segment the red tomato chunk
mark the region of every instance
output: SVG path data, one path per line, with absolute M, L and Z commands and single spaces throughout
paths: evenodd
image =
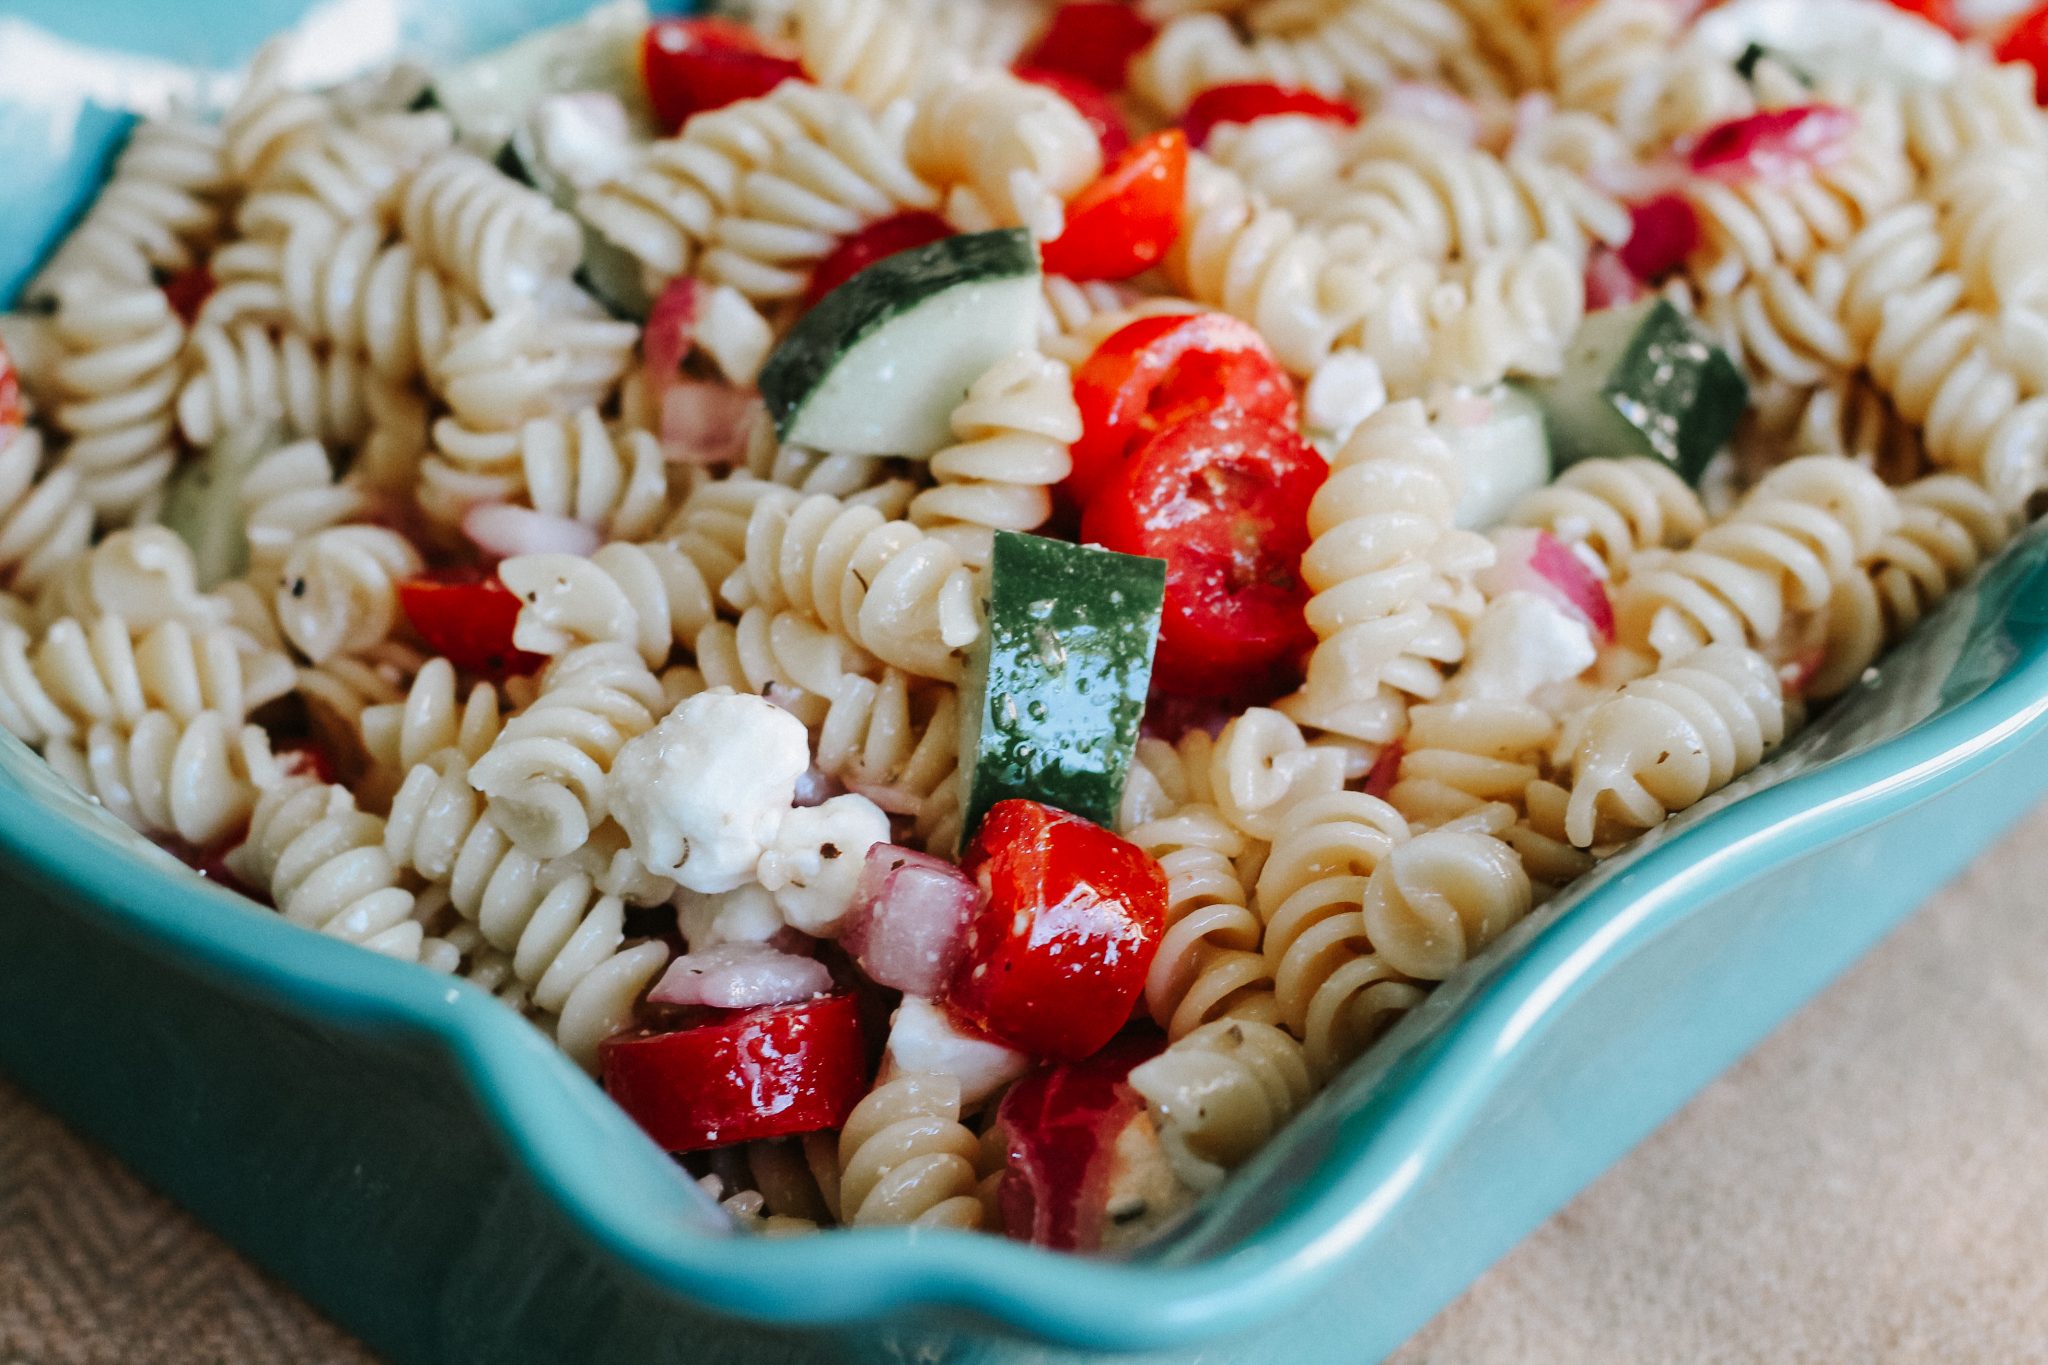
M 1218 85 L 1197 94 L 1180 121 L 1193 148 L 1203 147 L 1217 125 L 1228 123 L 1248 123 L 1270 116 L 1293 114 L 1328 120 L 1346 126 L 1355 126 L 1360 120 L 1360 112 L 1349 104 L 1311 90 L 1261 82 Z
M 434 653 L 447 658 L 459 668 L 495 677 L 526 674 L 537 670 L 547 662 L 544 657 L 520 651 L 512 643 L 520 604 L 517 596 L 494 576 L 453 580 L 431 576 L 406 580 L 398 585 L 399 604 L 412 628 Z
M 1308 543 L 1307 509 L 1328 471 L 1322 459 L 1289 427 L 1230 408 L 1185 419 L 1152 438 L 1089 504 L 1082 522 L 1083 539 L 1118 551 L 1166 560 L 1166 595 L 1153 673 L 1164 690 L 1189 695 L 1228 695 L 1286 666 L 1314 642 L 1303 615 L 1309 592 L 1298 571 Z
M 642 45 L 642 70 L 650 102 L 665 133 L 675 133 L 690 116 L 764 95 L 787 79 L 801 79 L 804 73 L 798 62 L 770 51 L 759 35 L 744 25 L 726 19 L 663 19 L 649 26 Z
M 600 1072 L 606 1092 L 666 1151 L 684 1152 L 839 1127 L 867 1090 L 871 1077 L 866 1036 L 856 995 L 842 994 L 800 1003 L 747 1010 L 710 1023 L 664 1033 L 621 1035 L 600 1046 Z
M 1068 205 L 1064 231 L 1042 251 L 1046 271 L 1079 280 L 1127 279 L 1158 263 L 1180 233 L 1188 148 L 1185 137 L 1177 130 L 1166 130 L 1138 142 Z
M 948 1003 L 969 1022 L 999 1040 L 1035 1056 L 1057 1059 L 1084 1058 L 1106 1044 L 1129 1019 L 1156 950 L 1165 921 L 1166 880 L 1157 863 L 1132 844 L 1077 816 L 1026 800 L 1008 800 L 993 806 L 962 861 L 962 870 L 978 881 L 987 897 L 969 924 L 964 956 L 948 993 Z
M 1123 89 L 1131 60 L 1151 42 L 1157 29 L 1132 4 L 1111 0 L 1079 0 L 1059 7 L 1042 37 L 1018 62 L 1018 66 L 1072 75 L 1104 91 L 1113 92 Z

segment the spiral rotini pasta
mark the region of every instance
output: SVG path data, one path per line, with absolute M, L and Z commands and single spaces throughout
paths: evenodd
M 292 685 L 292 667 L 282 656 L 243 652 L 234 632 L 220 627 L 196 630 L 175 619 L 153 627 L 138 637 L 120 617 L 102 616 L 85 623 L 67 617 L 53 623 L 37 641 L 18 625 L 0 622 L 0 724 L 28 744 L 75 736 L 81 728 L 99 720 L 133 726 L 150 710 L 164 710 L 181 722 L 212 711 L 239 725 L 255 707 L 284 694 Z
M 1281 833 L 1295 804 L 1310 797 L 1341 789 L 1350 775 L 1349 753 L 1331 744 L 1311 744 L 1288 716 L 1267 707 L 1252 707 L 1230 720 L 1218 735 L 1208 755 L 1206 782 L 1196 785 L 1189 798 L 1210 801 L 1232 828 L 1253 839 L 1271 842 Z M 1199 763 L 1200 756 L 1191 752 L 1186 756 Z
M 83 496 L 78 468 L 62 463 L 45 468 L 43 437 L 34 427 L 0 428 L 0 513 L 0 580 L 18 592 L 32 593 L 87 550 L 93 529 L 93 509 Z
M 1666 73 L 1667 63 L 1677 45 L 1682 22 L 1680 13 L 1654 0 L 1597 0 L 1577 7 L 1550 7 L 1547 42 L 1557 101 L 1564 108 L 1592 113 L 1624 126 L 1643 114 Z
M 958 188 L 973 196 L 978 221 L 962 224 L 974 229 L 1021 225 L 1042 241 L 1057 237 L 1064 221 L 1064 203 L 1102 170 L 1101 150 L 1094 132 L 1073 106 L 1044 88 L 999 71 L 982 70 L 923 91 L 915 102 L 915 115 L 908 128 L 906 150 L 910 168 L 924 180 L 945 190 Z
M 1563 471 L 1554 481 L 1525 495 L 1507 515 L 1510 524 L 1546 530 L 1568 545 L 1582 546 L 1599 557 L 1610 578 L 1618 578 L 1636 552 L 1649 548 L 1683 549 L 1705 528 L 1708 519 L 1697 492 L 1666 464 L 1646 457 L 1582 460 Z
M 1962 51 L 1958 72 L 1945 82 L 1844 79 L 1844 73 L 1832 73 L 1822 87 L 1822 96 L 1865 108 L 1883 108 L 1899 120 L 1908 152 L 1923 175 L 1935 172 L 1984 147 L 2048 148 L 2048 128 L 2043 125 L 2036 102 L 2033 72 L 2023 63 L 1994 64 L 1967 48 Z
M 783 142 L 763 164 L 746 172 L 734 193 L 731 211 L 717 220 L 698 266 L 705 278 L 730 286 L 752 301 L 786 300 L 801 295 L 809 285 L 813 267 L 845 237 L 871 222 L 910 208 L 930 208 L 938 203 L 938 192 L 915 173 L 906 159 L 913 106 L 900 102 L 871 115 L 852 98 L 793 81 L 778 93 L 779 106 L 801 126 L 804 136 Z
M 446 420 L 436 426 L 438 446 L 423 464 L 419 475 L 421 504 L 446 523 L 459 523 L 464 512 L 480 503 L 521 502 L 550 515 L 576 519 L 622 540 L 639 540 L 653 534 L 670 512 L 670 472 L 657 439 L 648 431 L 625 428 L 610 431 L 596 408 L 588 407 L 566 417 L 533 417 L 511 432 L 474 432 Z
M 398 620 L 397 581 L 419 574 L 424 566 L 418 553 L 404 537 L 382 526 L 346 525 L 319 531 L 299 543 L 286 558 L 276 596 L 276 615 L 285 636 L 307 659 L 319 664 L 341 653 L 361 651 L 386 639 Z
M 1580 727 L 1571 763 L 1572 782 L 1566 829 L 1573 843 L 1584 847 L 1633 834 L 1656 825 L 1753 768 L 1784 736 L 1787 713 L 1777 673 L 1763 657 L 1738 645 L 1712 645 L 1631 684 L 1597 706 Z
M 328 454 L 320 442 L 307 440 L 285 445 L 259 459 L 243 478 L 240 494 L 252 573 L 259 577 L 275 574 L 282 579 L 284 564 L 307 538 L 348 521 L 363 511 L 367 502 L 360 488 L 336 480 Z
M 1365 287 L 1368 305 L 1361 320 L 1338 339 L 1372 357 L 1395 396 L 1417 396 L 1448 384 L 1484 389 L 1510 375 L 1545 376 L 1559 373 L 1567 347 L 1584 315 L 1584 275 L 1568 253 L 1553 242 L 1540 241 L 1525 249 L 1506 248 L 1484 252 L 1472 259 L 1440 266 L 1411 258 L 1375 275 Z
M 1973 481 L 1958 475 L 1936 473 L 1897 490 L 1902 516 L 1899 527 L 1880 541 L 1861 575 L 1842 584 L 1831 601 L 1826 660 L 1805 690 L 1810 697 L 1827 698 L 1849 687 L 1875 660 L 1880 650 L 1909 631 L 1933 604 L 1957 588 L 2010 539 L 2014 529 L 2013 515 Z
M 451 430 L 468 432 L 466 440 L 486 439 L 476 434 L 510 432 L 532 417 L 569 414 L 605 403 L 632 364 L 637 337 L 634 325 L 595 315 L 587 305 L 579 312 L 520 305 L 497 311 L 489 320 L 466 322 L 453 330 L 430 375 L 433 387 L 449 408 L 450 417 L 436 424 L 436 441 L 445 449 L 456 448 Z
M 80 475 L 80 495 L 103 521 L 131 515 L 155 500 L 175 461 L 174 405 L 180 401 L 181 356 L 187 333 L 162 291 L 147 284 L 132 286 L 75 279 L 61 291 L 49 328 L 58 349 L 49 370 L 52 424 L 66 438 L 59 458 Z
M 977 1192 L 980 1140 L 960 1123 L 960 1084 L 952 1077 L 907 1072 L 883 1083 L 867 1095 L 848 1117 L 839 1138 L 838 1216 L 847 1225 L 903 1224 L 968 1228 L 981 1226 L 983 1211 Z
M 148 711 L 129 727 L 98 721 L 78 740 L 53 739 L 43 750 L 45 759 L 71 783 L 131 827 L 144 834 L 173 836 L 198 849 L 210 848 L 245 825 L 255 804 L 258 784 L 277 780 L 268 741 L 260 727 L 244 724 L 236 734 L 217 712 L 206 712 L 183 722 L 162 711 Z
M 1437 829 L 1423 832 L 1396 847 L 1373 872 L 1364 890 L 1362 916 L 1364 931 L 1378 958 L 1400 973 L 1417 980 L 1442 981 L 1527 913 L 1533 901 L 1530 881 L 1515 850 L 1494 837 L 1464 830 Z
M 221 229 L 227 178 L 221 130 L 192 116 L 174 115 L 138 121 L 92 206 L 26 288 L 27 298 L 53 298 L 67 278 L 80 277 L 102 285 L 149 286 L 157 271 L 173 273 L 193 266 Z
M 424 928 L 414 916 L 416 898 L 400 884 L 399 873 L 383 849 L 384 823 L 376 817 L 356 809 L 347 790 L 302 777 L 290 777 L 271 785 L 256 802 L 247 840 L 228 855 L 228 868 L 250 885 L 267 890 L 281 913 L 291 922 L 402 960 L 421 961 L 425 944 Z
M 1130 1084 L 1143 1096 L 1178 1176 L 1194 1190 L 1211 1189 L 1267 1142 L 1308 1100 L 1317 1083 L 1298 1042 L 1273 1024 L 1225 1018 L 1194 1029 L 1130 1072 Z
M 543 857 L 560 857 L 583 845 L 607 813 L 609 764 L 626 741 L 652 726 L 665 701 L 661 685 L 629 645 L 603 643 L 580 646 L 557 658 L 543 676 L 538 697 L 505 725 L 497 741 L 470 769 L 471 784 L 489 799 L 492 816 L 521 847 Z
M 1065 366 L 1029 350 L 1006 358 L 976 380 L 950 419 L 956 443 L 933 454 L 929 463 L 935 486 L 918 494 L 909 505 L 909 520 L 951 541 L 970 565 L 986 565 L 995 530 L 1032 531 L 1045 523 L 1052 513 L 1051 487 L 1067 477 L 1073 467 L 1068 447 L 1081 436 L 1081 420 Z
M 820 495 L 804 498 L 780 491 L 760 499 L 747 526 L 745 557 L 722 591 L 734 607 L 790 608 L 804 611 L 885 662 L 920 676 L 952 681 L 959 677 L 962 652 L 978 638 L 981 630 L 972 572 L 949 543 L 907 522 L 890 522 L 875 510 Z
M 1480 537 L 1451 529 L 1458 493 L 1456 462 L 1444 440 L 1430 430 L 1419 403 L 1390 406 L 1361 425 L 1331 462 L 1331 474 L 1309 507 L 1308 528 L 1314 539 L 1302 562 L 1302 576 L 1315 593 L 1307 608 L 1308 623 L 1319 639 L 1302 689 L 1280 705 L 1295 721 L 1363 741 L 1382 743 L 1398 735 L 1408 698 L 1432 699 L 1442 687 L 1442 669 L 1463 657 L 1464 627 L 1481 607 L 1469 578 L 1492 561 L 1492 547 Z
M 189 546 L 173 532 L 161 526 L 144 525 L 112 532 L 47 580 L 36 598 L 36 616 L 45 626 L 67 615 L 86 622 L 104 615 L 118 616 L 142 629 L 173 620 L 195 627 L 218 625 L 233 615 L 232 605 L 219 596 L 200 591 L 198 564 Z
M 566 282 L 582 255 L 581 233 L 574 219 L 538 192 L 502 176 L 479 156 L 452 148 L 431 158 L 409 177 L 400 212 L 401 230 L 422 257 L 496 309 L 535 295 L 552 282 Z
M 1305 1045 L 1312 1067 L 1325 1076 L 1354 1056 L 1393 1018 L 1421 1000 L 1423 990 L 1376 954 L 1365 932 L 1361 907 L 1370 877 L 1410 835 L 1405 820 L 1385 802 L 1361 793 L 1339 792 L 1306 801 L 1296 808 L 1290 827 L 1275 843 L 1255 886 L 1255 903 L 1266 928 L 1262 948 L 1272 972 L 1281 1021 Z
M 322 99 L 310 92 L 293 88 L 284 75 L 290 59 L 290 43 L 279 38 L 265 44 L 253 57 L 245 84 L 225 112 L 221 127 L 227 172 L 237 183 L 262 182 L 268 177 L 278 159 L 316 135 L 332 116 Z
M 386 769 L 407 773 L 443 750 L 457 750 L 466 762 L 473 762 L 489 748 L 501 730 L 500 701 L 489 682 L 475 682 L 465 696 L 458 698 L 456 669 L 445 659 L 435 658 L 423 664 L 400 699 L 366 706 L 361 712 L 359 724 L 364 747 L 373 762 Z
M 274 332 L 258 323 L 244 322 L 228 328 L 209 323 L 195 328 L 190 339 L 195 368 L 176 394 L 177 423 L 189 442 L 200 447 L 238 430 L 279 422 L 287 438 L 308 437 L 336 445 L 354 445 L 367 433 L 369 417 L 365 394 L 366 375 L 358 358 L 346 352 L 320 349 L 295 331 Z
M 1545 709 L 1530 703 L 1495 699 L 1465 698 L 1412 707 L 1397 779 L 1386 798 L 1415 828 L 1433 828 L 1454 821 L 1491 802 L 1519 805 L 1528 784 L 1539 778 L 1541 760 L 1557 733 L 1557 722 Z
M 514 642 L 520 649 L 551 656 L 560 655 L 579 644 L 614 642 L 632 646 L 651 669 L 665 663 L 678 640 L 693 640 L 713 617 L 715 584 L 739 562 L 707 538 L 685 534 L 673 543 L 609 544 L 590 557 L 552 554 L 517 556 L 500 563 L 499 577 L 522 601 Z
M 1270 969 L 1258 949 L 1264 925 L 1248 905 L 1249 897 L 1232 861 L 1245 853 L 1245 840 L 1211 808 L 1195 805 L 1138 826 L 1127 837 L 1160 865 L 1168 883 L 1166 927 L 1146 981 L 1146 1003 L 1156 1021 L 1176 1040 L 1212 1020 L 1227 1018 L 1272 1022 L 1276 1016 Z
M 1780 649 L 1786 618 L 1823 611 L 1837 585 L 1858 573 L 1884 537 L 1897 527 L 1900 515 L 1895 497 L 1876 476 L 1844 457 L 1820 455 L 1793 460 L 1765 478 L 1726 519 L 1703 532 L 1688 549 L 1674 553 L 1647 550 L 1630 561 L 1615 602 L 1617 636 L 1622 642 L 1672 660 L 1712 642 Z

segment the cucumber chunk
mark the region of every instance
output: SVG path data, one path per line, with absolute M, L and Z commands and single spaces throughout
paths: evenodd
M 423 100 L 447 112 L 463 142 L 494 155 L 521 124 L 536 101 L 547 95 L 583 90 L 614 92 L 651 129 L 652 124 L 639 67 L 641 42 L 650 21 L 644 0 L 618 0 L 590 12 L 582 20 L 542 30 L 441 73 Z
M 1114 822 L 1135 750 L 1146 701 L 1165 585 L 1165 562 L 1011 532 L 997 532 L 990 561 L 987 627 L 969 662 L 962 688 L 963 806 L 967 838 L 993 804 L 1012 797 L 1031 798 L 1108 826 Z
M 1487 394 L 1453 404 L 1438 424 L 1458 460 L 1464 488 L 1456 512 L 1456 524 L 1463 529 L 1484 530 L 1500 522 L 1524 494 L 1549 482 L 1554 473 L 1542 407 L 1525 392 L 1513 385 L 1503 385 Z
M 1042 275 L 1036 248 L 1026 231 L 1015 229 L 951 237 L 886 257 L 841 284 L 799 320 L 769 358 L 758 384 L 782 440 L 835 453 L 925 457 L 951 442 L 950 417 L 974 381 L 999 359 L 1035 344 Z
M 258 425 L 232 430 L 176 474 L 167 489 L 162 523 L 184 540 L 193 553 L 198 570 L 200 588 L 206 591 L 247 572 L 249 551 L 241 494 L 243 482 L 252 467 L 280 444 L 280 432 L 271 425 Z
M 1728 441 L 1747 403 L 1748 384 L 1732 360 L 1667 299 L 1654 298 L 1632 307 L 1593 314 L 1582 325 L 1568 354 L 1562 376 L 1532 388 L 1545 413 L 1547 431 L 1560 468 L 1587 458 L 1644 455 L 1664 461 L 1694 485 L 1708 461 Z

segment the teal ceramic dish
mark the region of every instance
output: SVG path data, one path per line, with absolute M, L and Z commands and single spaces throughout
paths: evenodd
M 1880 937 L 2048 788 L 2048 533 L 2019 542 L 1772 763 L 1656 832 L 1519 927 L 1417 1010 L 1167 1242 L 1130 1262 L 1090 1261 L 949 1231 L 864 1231 L 783 1242 L 733 1237 L 691 1182 L 539 1036 L 479 990 L 299 930 L 187 875 L 64 788 L 18 743 L 0 744 L 0 1068 L 384 1354 L 405 1362 L 1064 1361 L 1127 1352 L 1140 1359 L 1363 1361 L 1390 1351 L 1487 1266 Z M 122 120 L 58 94 L 30 103 L 19 63 L 51 64 L 55 38 L 223 69 L 304 7 L 295 0 L 150 5 L 81 0 L 15 0 L 0 27 L 1 155 L 11 193 L 0 207 L 0 298 L 92 185 Z M 402 6 L 391 0 L 342 0 L 327 15 L 445 53 L 575 9 L 573 0 Z M 101 67 L 109 94 L 159 77 L 158 67 Z

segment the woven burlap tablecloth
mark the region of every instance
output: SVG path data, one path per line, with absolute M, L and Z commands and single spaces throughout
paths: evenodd
M 1662 1365 L 2048 1361 L 2048 868 L 2048 807 L 2043 808 L 1848 975 L 1523 1244 L 1394 1357 L 1398 1365 Z M 371 1358 L 344 1335 L 11 1088 L 0 1084 L 0 1365 L 351 1365 Z

